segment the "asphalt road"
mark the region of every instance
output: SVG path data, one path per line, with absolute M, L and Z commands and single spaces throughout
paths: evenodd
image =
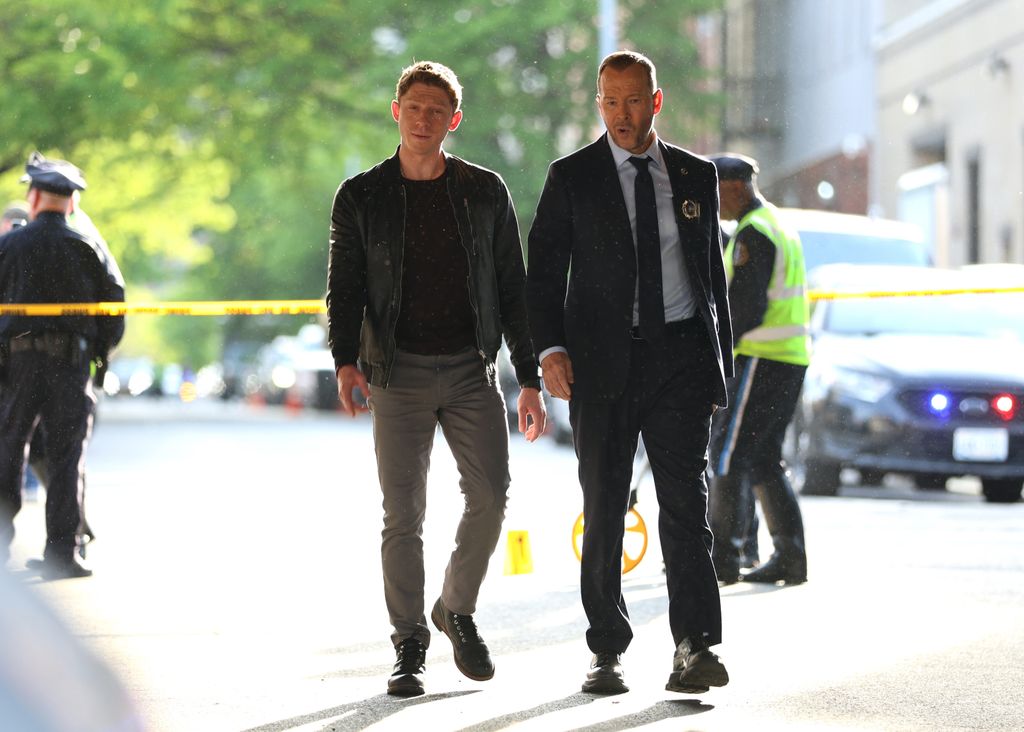
M 794 588 L 735 585 L 723 589 L 725 641 L 717 650 L 730 669 L 731 684 L 698 696 L 664 692 L 672 655 L 653 497 L 642 484 L 638 508 L 653 533 L 646 557 L 624 580 L 636 637 L 624 660 L 630 694 L 596 699 L 578 692 L 589 660 L 570 532 L 580 505 L 573 452 L 547 439 L 534 445 L 512 438 L 513 487 L 505 529 L 527 533 L 532 572 L 506 575 L 507 545 L 503 537 L 483 590 L 477 621 L 495 656 L 498 674 L 488 683 L 471 682 L 456 671 L 446 639 L 436 636 L 428 654 L 428 695 L 404 701 L 383 694 L 393 659 L 379 573 L 380 500 L 368 420 L 229 405 L 105 402 L 88 459 L 89 515 L 98 536 L 88 555 L 93 578 L 38 584 L 17 568 L 43 547 L 42 503 L 27 504 L 19 516 L 11 566 L 15 577 L 55 609 L 76 638 L 115 671 L 149 729 L 161 732 L 362 730 L 633 730 L 1022 730 L 1024 722 L 1024 505 L 986 505 L 968 480 L 946 493 L 919 493 L 897 482 L 879 488 L 847 488 L 839 498 L 802 498 L 810 556 L 810 582 Z M 454 464 L 439 437 L 433 460 L 427 523 L 428 603 L 437 595 L 460 508 Z

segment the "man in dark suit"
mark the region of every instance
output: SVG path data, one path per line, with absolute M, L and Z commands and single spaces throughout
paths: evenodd
M 587 642 L 594 655 L 582 690 L 603 695 L 626 692 L 620 661 L 633 636 L 621 588 L 621 557 L 634 454 L 642 434 L 652 468 L 660 510 L 659 531 L 666 565 L 670 624 L 676 649 L 667 690 L 697 693 L 728 682 L 727 670 L 709 647 L 721 642 L 721 611 L 718 585 L 711 558 L 712 536 L 707 519 L 707 486 L 704 478 L 711 418 L 716 406 L 726 404 L 725 377 L 732 375 L 732 342 L 719 223 L 717 177 L 713 163 L 659 140 L 652 126 L 664 100 L 652 61 L 637 53 L 616 52 L 605 58 L 599 67 L 597 104 L 608 132 L 595 142 L 551 164 L 529 237 L 528 304 L 532 337 L 541 361 L 545 383 L 552 396 L 568 400 L 584 501 L 581 596 L 589 622 Z

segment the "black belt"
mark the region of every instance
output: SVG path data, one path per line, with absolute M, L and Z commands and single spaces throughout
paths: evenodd
M 47 332 L 40 334 L 27 334 L 13 338 L 9 342 L 9 353 L 18 353 L 32 351 L 44 353 L 53 357 L 72 358 L 88 351 L 88 341 L 83 337 L 77 334 L 52 332 Z
M 700 317 L 696 315 L 686 319 L 665 323 L 664 328 L 665 335 L 679 335 L 694 332 L 698 332 L 702 326 L 702 322 Z M 641 336 L 639 326 L 633 326 L 630 330 L 630 335 L 633 340 L 646 340 Z

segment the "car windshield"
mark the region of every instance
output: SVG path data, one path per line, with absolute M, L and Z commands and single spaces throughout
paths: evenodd
M 799 233 L 803 247 L 806 267 L 808 271 L 820 265 L 837 262 L 860 264 L 889 264 L 919 266 L 929 265 L 927 252 L 921 244 L 911 240 L 809 230 L 801 230 Z
M 824 329 L 830 333 L 852 335 L 903 334 L 954 335 L 1011 338 L 1024 341 L 1024 294 L 968 294 L 960 295 L 897 297 L 839 300 L 830 304 Z

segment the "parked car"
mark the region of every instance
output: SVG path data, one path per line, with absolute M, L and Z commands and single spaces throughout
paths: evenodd
M 913 476 L 920 488 L 942 488 L 949 477 L 967 475 L 980 477 L 984 497 L 993 503 L 1018 501 L 1024 479 L 1024 359 L 1024 293 L 824 299 L 817 303 L 812 316 L 813 353 L 794 423 L 795 472 L 803 474 L 803 494 L 835 495 L 843 468 L 854 468 L 875 480 L 890 472 Z M 978 277 L 954 270 L 866 265 L 827 265 L 814 272 L 815 287 L 823 292 L 896 292 L 910 290 L 948 290 L 976 285 Z
M 146 395 L 159 395 L 159 387 L 156 377 L 156 368 L 152 360 L 144 357 L 123 357 L 114 356 L 106 372 L 102 386 L 103 391 L 110 396 L 125 395 L 135 396 Z
M 334 410 L 338 408 L 337 384 L 332 354 L 325 344 L 325 331 L 319 324 L 306 324 L 296 336 L 280 335 L 257 352 L 255 369 L 246 377 L 245 389 L 248 396 L 261 398 L 265 403 L 309 407 L 325 410 Z

